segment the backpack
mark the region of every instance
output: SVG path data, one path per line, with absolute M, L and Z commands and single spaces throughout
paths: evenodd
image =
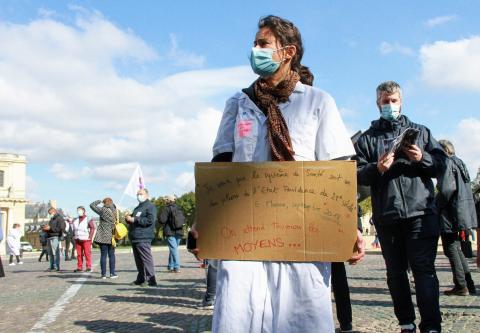
M 173 228 L 174 230 L 178 230 L 183 228 L 183 226 L 185 223 L 185 218 L 183 212 L 178 207 L 172 206 L 170 208 L 170 216 L 169 221 L 170 219 L 170 224 Z

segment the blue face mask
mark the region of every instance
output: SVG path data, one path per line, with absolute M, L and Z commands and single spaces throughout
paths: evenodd
M 385 119 L 385 120 L 392 121 L 397 120 L 400 115 L 400 105 L 398 104 L 383 104 L 385 105 L 381 105 L 381 117 Z
M 269 77 L 275 73 L 278 69 L 280 65 L 280 62 L 275 62 L 272 58 L 273 53 L 281 49 L 257 48 L 253 47 L 251 52 L 250 61 L 252 69 L 256 74 L 263 78 Z

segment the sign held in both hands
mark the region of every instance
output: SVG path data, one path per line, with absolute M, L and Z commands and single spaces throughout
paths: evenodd
M 357 233 L 357 206 L 356 165 L 354 161 L 325 161 L 303 162 L 290 162 L 238 163 L 196 163 L 195 168 L 197 217 L 197 229 L 200 236 L 197 242 L 200 257 L 213 259 L 284 261 L 346 261 L 352 256 Z

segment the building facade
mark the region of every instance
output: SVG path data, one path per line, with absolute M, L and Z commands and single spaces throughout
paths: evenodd
M 6 252 L 6 240 L 9 231 L 15 222 L 21 225 L 20 229 L 24 232 L 25 219 L 26 189 L 26 158 L 24 155 L 0 153 L 0 198 L 1 230 L 3 235 L 3 239 L 0 243 L 0 254 L 4 255 Z

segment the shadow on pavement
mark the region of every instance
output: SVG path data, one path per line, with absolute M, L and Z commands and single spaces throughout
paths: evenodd
M 150 323 L 142 323 L 126 322 L 106 320 L 94 320 L 92 321 L 75 321 L 74 324 L 78 326 L 83 326 L 87 331 L 101 333 L 112 333 L 110 332 L 119 333 L 147 332 L 166 332 L 162 328 L 158 328 L 154 325 Z
M 205 288 L 198 289 L 192 288 L 193 289 L 177 288 L 169 288 L 157 287 L 155 288 L 136 288 L 137 295 L 143 294 L 144 295 L 152 296 L 173 297 L 186 297 L 201 300 L 203 297 L 205 292 Z
M 196 300 L 187 299 L 187 297 L 183 297 L 179 298 L 177 294 L 176 297 L 166 297 L 162 295 L 161 297 L 143 296 L 128 296 L 108 295 L 104 295 L 99 297 L 106 302 L 122 302 L 129 303 L 152 304 L 157 305 L 172 306 L 184 308 L 193 308 L 195 309 L 199 306 L 201 298 L 200 297 L 198 301 Z
M 171 329 L 163 328 L 162 332 L 178 332 L 179 330 L 183 332 L 205 332 L 205 329 L 211 330 L 211 320 L 212 316 L 210 312 L 208 315 L 186 314 L 181 314 L 177 312 L 165 312 L 163 313 L 145 313 L 139 314 L 147 317 L 146 321 L 163 325 L 171 327 Z
M 385 283 L 385 288 L 380 287 L 365 287 L 351 286 L 349 287 L 351 295 L 352 294 L 377 294 L 390 295 L 389 291 Z

